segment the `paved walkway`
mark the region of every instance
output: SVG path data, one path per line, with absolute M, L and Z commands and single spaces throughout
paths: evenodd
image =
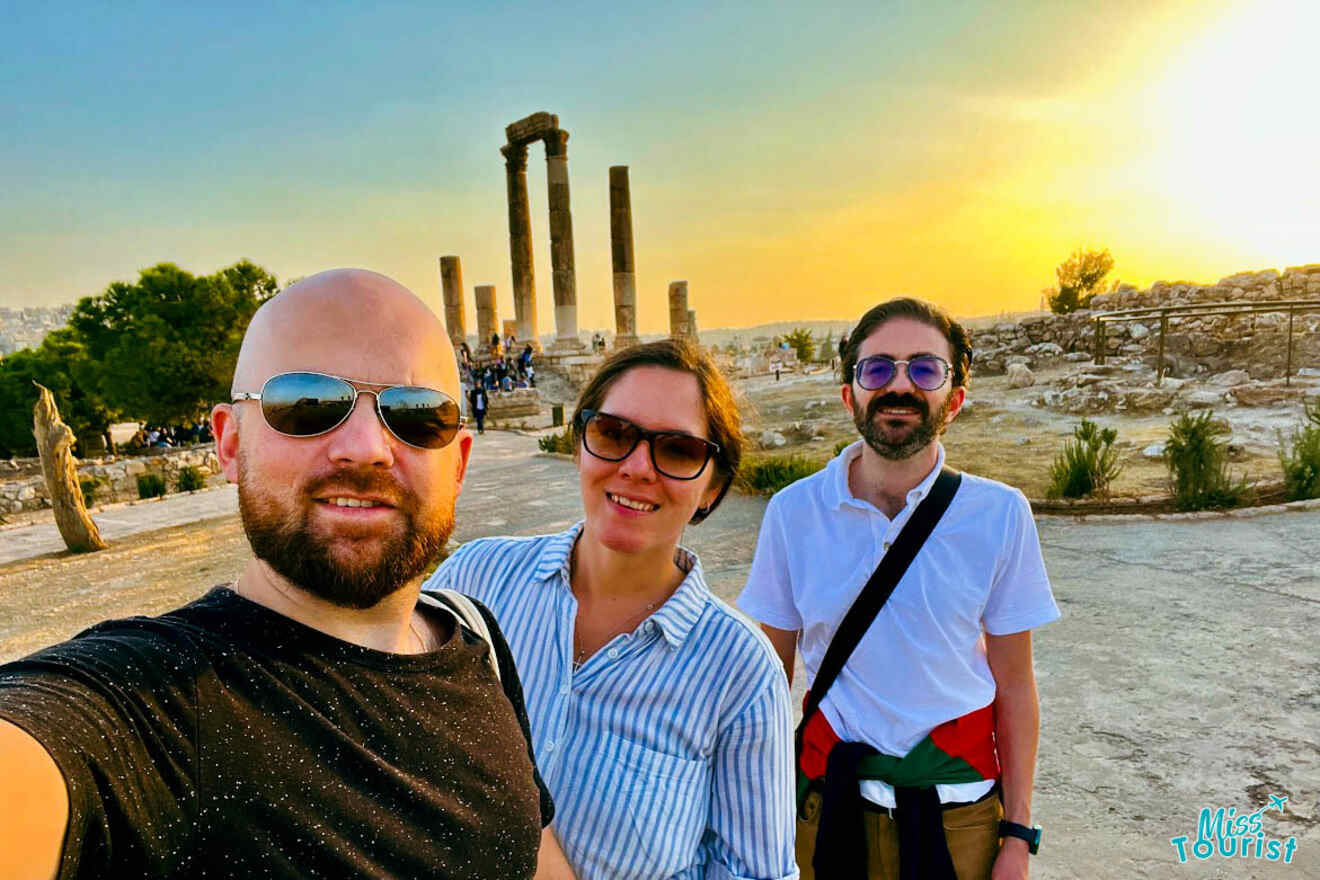
M 112 541 L 130 535 L 237 513 L 237 491 L 235 486 L 226 486 L 184 494 L 169 495 L 154 499 L 109 505 L 93 513 L 92 517 L 106 541 Z M 0 564 L 47 554 L 64 552 L 66 547 L 53 520 L 0 529 Z

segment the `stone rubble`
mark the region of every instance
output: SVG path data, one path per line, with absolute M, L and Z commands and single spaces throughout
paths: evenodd
M 153 452 L 143 456 L 123 457 L 109 456 L 105 458 L 85 460 L 78 464 L 79 480 L 95 480 L 97 484 L 93 501 L 88 508 L 118 501 L 138 499 L 137 477 L 149 473 L 159 474 L 164 480 L 169 492 L 174 492 L 180 469 L 189 466 L 196 466 L 209 485 L 222 483 L 223 479 L 213 443 L 193 447 Z M 40 509 L 50 506 L 46 484 L 39 473 L 0 483 L 0 514 Z M 20 460 L 20 467 L 29 461 Z

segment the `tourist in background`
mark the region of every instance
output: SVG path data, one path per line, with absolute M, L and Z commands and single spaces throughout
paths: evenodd
M 476 383 L 468 394 L 469 410 L 476 423 L 479 434 L 484 434 L 484 421 L 488 407 L 488 398 L 486 389 L 482 383 Z
M 696 555 L 678 545 L 686 524 L 701 522 L 717 507 L 735 475 L 742 453 L 741 419 L 728 384 L 707 356 L 685 341 L 665 340 L 617 351 L 585 387 L 571 424 L 586 520 L 557 535 L 482 539 L 465 544 L 433 575 L 428 588 L 451 587 L 488 603 L 507 634 L 525 684 L 538 767 L 555 798 L 558 820 L 553 829 L 579 878 L 785 878 L 794 876 L 791 717 L 787 685 L 767 639 L 708 590 Z

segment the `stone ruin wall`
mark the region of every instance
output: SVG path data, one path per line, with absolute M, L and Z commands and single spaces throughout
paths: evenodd
M 146 474 L 158 474 L 165 480 L 168 494 L 175 494 L 179 469 L 195 465 L 206 479 L 208 486 L 222 485 L 224 481 L 213 444 L 202 444 L 190 448 L 150 450 L 141 455 L 96 459 L 76 460 L 79 480 L 94 479 L 97 483 L 94 500 L 90 506 L 94 508 L 105 504 L 138 499 L 137 477 Z M 0 466 L 9 468 L 8 474 L 0 469 L 0 515 L 50 507 L 47 489 L 37 458 L 0 461 Z
M 1237 273 L 1212 284 L 1160 281 L 1143 290 L 1128 284 L 1094 298 L 1091 309 L 1064 315 L 1042 315 L 973 332 L 972 337 L 975 355 L 972 374 L 997 375 L 1004 373 L 1009 359 L 1026 356 L 1033 362 L 1059 358 L 1090 361 L 1094 351 L 1095 315 L 1104 311 L 1228 302 L 1250 303 L 1277 300 L 1314 300 L 1320 305 L 1320 263 L 1285 269 Z M 1286 357 L 1287 313 L 1268 313 L 1170 318 L 1165 343 L 1166 375 L 1181 377 L 1243 369 L 1254 379 L 1282 378 Z M 1153 368 L 1158 355 L 1159 315 L 1148 320 L 1105 324 L 1106 355 L 1146 359 Z M 1320 367 L 1320 310 L 1294 316 L 1293 367 Z

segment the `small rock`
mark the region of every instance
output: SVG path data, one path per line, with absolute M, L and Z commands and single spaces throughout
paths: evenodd
M 1078 351 L 1076 352 L 1071 352 L 1064 355 L 1064 360 L 1070 362 L 1076 363 L 1091 360 L 1093 356 L 1091 353 Z
M 1195 390 L 1182 397 L 1183 401 L 1189 408 L 1196 409 L 1213 408 L 1225 404 L 1225 398 L 1223 393 L 1209 390 Z
M 1058 357 L 1064 355 L 1064 351 L 1062 347 L 1054 342 L 1048 341 L 1035 344 L 1026 349 L 1026 354 L 1043 357 Z
M 1035 384 L 1035 378 L 1031 371 L 1025 364 L 1019 363 L 1010 363 L 1008 367 L 1007 374 L 1010 387 L 1015 388 L 1022 388 L 1029 387 Z
M 1150 329 L 1141 323 L 1132 323 L 1129 328 L 1129 336 L 1134 340 L 1141 340 L 1150 335 Z
M 1021 446 L 1030 445 L 1031 441 L 1029 437 L 1025 436 L 1021 436 L 1015 440 L 1015 445 Z
M 1164 456 L 1165 444 L 1161 442 L 1157 442 L 1147 446 L 1141 452 L 1142 456 L 1148 459 L 1160 459 Z
M 1250 382 L 1251 378 L 1248 372 L 1242 369 L 1234 369 L 1213 376 L 1206 380 L 1207 385 L 1222 387 L 1229 387 L 1244 384 Z

